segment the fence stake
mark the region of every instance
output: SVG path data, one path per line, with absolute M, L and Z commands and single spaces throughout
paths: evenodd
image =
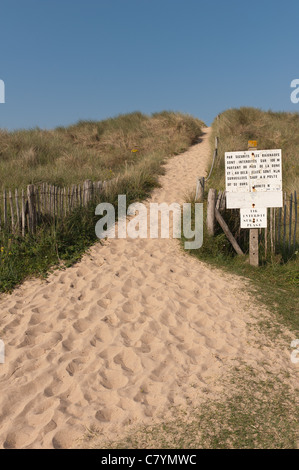
M 22 198 L 22 207 L 21 211 L 22 223 L 22 235 L 24 238 L 25 234 L 26 221 L 26 217 L 25 200 L 24 191 L 22 188 L 21 200 Z
M 281 242 L 281 231 L 282 215 L 282 209 L 280 206 L 279 210 L 278 221 L 278 246 L 280 246 Z
M 226 195 L 225 191 L 223 191 L 221 197 L 219 208 L 220 212 L 221 211 L 225 210 L 226 206 Z
M 215 216 L 218 222 L 222 228 L 225 234 L 231 243 L 238 255 L 242 255 L 244 254 L 242 250 L 238 244 L 236 240 L 233 236 L 229 229 L 229 228 L 224 220 L 221 215 L 217 208 L 215 208 Z
M 41 219 L 41 212 L 40 195 L 40 190 L 38 186 L 35 187 L 36 194 L 37 210 L 37 222 L 39 223 Z
M 7 228 L 7 199 L 6 190 L 4 190 L 3 195 L 3 208 L 4 212 L 3 216 L 4 222 L 4 227 Z
M 19 203 L 18 194 L 18 190 L 16 187 L 15 192 L 15 199 L 16 209 L 17 225 L 17 231 L 19 234 L 20 230 L 20 212 Z
M 27 188 L 28 203 L 29 221 L 29 228 L 30 232 L 34 234 L 36 230 L 36 206 L 35 193 L 35 189 L 34 185 L 28 185 Z
M 60 216 L 62 219 L 64 214 L 63 209 L 63 190 L 61 187 L 59 191 L 59 195 L 60 203 L 59 201 L 60 207 Z
M 258 229 L 254 228 L 250 228 L 252 229 L 249 229 L 249 261 L 250 265 L 257 267 L 258 267 L 259 263 L 259 248 L 258 244 L 259 234 Z M 248 150 L 257 150 L 257 147 L 251 147 L 251 144 L 249 140 L 248 143 Z
M 53 200 L 53 216 L 55 219 L 56 213 L 56 188 L 53 184 L 52 188 Z
M 258 266 L 258 229 L 250 229 L 249 237 L 250 253 L 249 259 L 252 266 Z
M 15 229 L 14 211 L 13 207 L 13 203 L 11 190 L 9 190 L 9 200 L 11 216 L 11 225 L 12 233 L 14 233 Z
M 291 248 L 292 230 L 292 212 L 293 206 L 293 194 L 291 193 L 290 197 L 290 201 L 289 218 L 289 237 L 288 250 L 290 253 Z
M 211 188 L 210 187 L 208 194 L 207 215 L 207 229 L 208 233 L 210 236 L 214 236 L 215 230 L 215 214 L 216 194 L 216 190 Z
M 284 209 L 284 217 L 283 221 L 284 219 L 283 236 L 283 250 L 285 250 L 286 238 L 286 221 L 287 211 L 286 198 L 285 196 Z
M 50 188 L 50 184 L 49 186 L 47 182 L 46 184 L 45 191 L 45 201 L 47 213 L 51 216 L 51 203 Z
M 198 201 L 203 202 L 204 196 L 204 189 L 205 179 L 204 177 L 200 177 L 197 182 L 195 198 L 195 202 Z
M 275 255 L 276 249 L 276 208 L 274 208 L 273 211 L 273 240 L 274 248 L 273 246 L 274 253 Z
M 75 185 L 72 185 L 71 190 L 71 197 L 70 206 L 70 210 L 74 209 L 75 205 Z
M 296 246 L 296 238 L 297 220 L 297 193 L 295 190 L 294 195 L 294 210 L 295 214 L 294 229 L 293 244 L 294 250 L 295 252 Z
M 75 201 L 75 207 L 78 207 L 79 203 L 79 194 L 78 185 L 75 185 L 75 195 L 74 193 Z

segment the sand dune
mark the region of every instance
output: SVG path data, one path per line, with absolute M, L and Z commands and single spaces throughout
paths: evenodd
M 5 448 L 62 448 L 74 446 L 87 428 L 97 428 L 104 438 L 113 438 L 136 423 L 147 423 L 164 416 L 172 405 L 189 406 L 196 403 L 201 395 L 211 396 L 220 389 L 219 379 L 231 364 L 245 358 L 250 364 L 263 361 L 294 373 L 288 351 L 266 346 L 257 346 L 255 335 L 248 332 L 248 324 L 254 323 L 259 313 L 258 307 L 251 304 L 248 295 L 239 295 L 245 284 L 239 279 L 213 270 L 184 253 L 176 240 L 115 239 L 94 246 L 78 264 L 64 271 L 55 271 L 46 281 L 34 280 L 27 281 L 10 295 L 2 296 L 0 302 L 0 336 L 6 344 L 6 361 L 0 368 L 0 445 Z M 196 177 L 204 174 L 209 153 L 208 138 L 211 129 L 207 129 L 202 142 L 194 146 L 186 152 L 168 161 L 165 175 L 161 177 L 162 187 L 154 191 L 150 202 L 183 202 L 185 193 L 196 186 Z

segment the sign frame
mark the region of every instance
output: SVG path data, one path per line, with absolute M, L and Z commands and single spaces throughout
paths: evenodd
M 243 208 L 241 209 L 249 208 L 282 207 L 283 203 L 282 198 L 282 166 L 281 149 L 258 150 L 251 147 L 249 151 L 225 152 L 225 170 L 226 192 L 227 208 L 230 209 Z
M 267 228 L 267 208 L 251 208 L 247 209 L 240 209 L 240 225 L 241 229 Z

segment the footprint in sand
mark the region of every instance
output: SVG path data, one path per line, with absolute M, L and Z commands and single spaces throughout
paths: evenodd
M 141 364 L 140 359 L 136 353 L 130 348 L 125 348 L 123 351 L 114 357 L 114 361 L 116 364 L 120 364 L 123 370 L 130 373 L 131 374 L 137 373 L 141 368 Z
M 79 358 L 75 358 L 70 362 L 66 368 L 66 370 L 70 376 L 74 376 L 76 372 L 82 370 L 83 366 L 85 363 L 86 362 Z
M 63 337 L 59 332 L 52 332 L 50 333 L 44 334 L 42 339 L 44 339 L 46 336 L 46 341 L 45 341 L 40 344 L 40 348 L 47 350 L 54 348 L 58 343 L 62 341 Z
M 79 333 L 81 333 L 88 329 L 90 327 L 90 323 L 89 321 L 85 319 L 80 319 L 82 320 L 78 320 L 73 324 L 73 328 Z
M 104 408 L 97 411 L 95 415 L 96 419 L 102 423 L 116 422 L 120 423 L 125 420 L 127 416 L 127 412 L 124 410 L 118 407 L 113 407 L 115 408 Z
M 113 342 L 112 341 L 115 336 L 115 334 L 114 330 L 108 323 L 102 322 L 102 324 L 100 327 L 96 328 L 95 333 L 91 341 L 92 346 L 96 346 L 97 341 L 98 342 L 105 343 Z
M 100 377 L 100 382 L 102 386 L 108 389 L 117 389 L 122 388 L 126 386 L 128 382 L 128 378 L 125 375 L 121 374 L 119 370 L 106 370 L 99 373 Z

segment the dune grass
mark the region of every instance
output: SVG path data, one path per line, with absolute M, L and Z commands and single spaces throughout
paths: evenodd
M 51 130 L 34 129 L 30 130 L 19 130 L 14 132 L 0 131 L 0 189 L 6 188 L 11 189 L 24 187 L 28 184 L 34 184 L 45 182 L 61 186 L 65 186 L 82 183 L 87 178 L 95 181 L 110 179 L 123 172 L 126 167 L 138 164 L 144 159 L 157 155 L 163 157 L 178 153 L 184 150 L 198 139 L 203 123 L 197 119 L 180 113 L 168 112 L 155 113 L 150 117 L 139 112 L 135 112 L 130 114 L 122 115 L 102 121 L 81 121 L 76 124 L 65 128 L 61 127 Z
M 239 109 L 229 109 L 218 116 L 212 124 L 210 161 L 212 162 L 212 156 L 215 136 L 219 137 L 218 157 L 206 188 L 206 195 L 209 188 L 225 189 L 225 172 L 224 155 L 225 151 L 247 150 L 247 141 L 251 139 L 258 140 L 258 148 L 262 149 L 277 148 L 282 148 L 283 184 L 283 190 L 289 192 L 299 189 L 299 166 L 298 162 L 299 150 L 299 113 L 279 113 L 267 112 L 252 108 L 241 108 Z M 282 322 L 295 331 L 299 332 L 299 258 L 297 250 L 289 257 L 284 257 L 281 253 L 271 256 L 268 249 L 268 257 L 263 257 L 258 269 L 249 265 L 248 260 L 248 230 L 242 230 L 238 240 L 245 254 L 244 257 L 237 256 L 219 225 L 217 223 L 215 237 L 209 237 L 205 229 L 203 247 L 198 250 L 193 250 L 192 254 L 213 265 L 243 276 L 251 281 L 252 293 L 267 306 Z M 225 210 L 224 217 L 234 235 L 238 234 L 239 225 L 239 210 Z M 260 244 L 260 253 L 263 255 L 263 244 Z M 297 237 L 299 236 L 299 232 L 297 227 Z
M 94 214 L 96 204 L 100 202 L 110 202 L 117 208 L 117 194 L 126 194 L 128 204 L 146 198 L 152 189 L 158 185 L 158 177 L 163 171 L 163 165 L 166 159 L 185 150 L 199 139 L 205 123 L 188 115 L 166 111 L 147 116 L 137 112 L 98 122 L 82 122 L 66 128 L 58 128 L 52 131 L 33 130 L 12 132 L 0 131 L 0 186 L 12 189 L 16 187 L 20 188 L 32 183 L 45 182 L 63 186 L 80 183 L 86 179 L 97 180 L 111 179 L 108 191 L 84 209 L 77 209 L 65 219 L 56 221 L 38 228 L 36 235 L 27 234 L 25 238 L 14 236 L 1 231 L 0 268 L 0 292 L 10 291 L 28 276 L 46 275 L 51 266 L 65 267 L 79 260 L 86 249 L 98 240 L 95 234 L 95 225 L 98 219 Z
M 211 142 L 211 146 L 213 149 L 215 136 L 219 136 L 219 145 L 218 152 L 219 156 L 209 182 L 211 187 L 223 190 L 225 189 L 225 171 L 224 152 L 229 151 L 248 150 L 248 140 L 258 140 L 258 149 L 282 149 L 282 163 L 283 191 L 290 193 L 299 189 L 299 167 L 298 163 L 299 151 L 299 113 L 263 111 L 259 109 L 246 107 L 237 109 L 230 109 L 220 114 L 214 121 L 212 125 Z

